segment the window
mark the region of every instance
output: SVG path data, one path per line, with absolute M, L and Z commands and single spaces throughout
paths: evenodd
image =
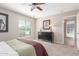
M 31 22 L 26 20 L 20 20 L 19 23 L 19 27 L 20 31 L 19 36 L 30 36 L 31 34 Z

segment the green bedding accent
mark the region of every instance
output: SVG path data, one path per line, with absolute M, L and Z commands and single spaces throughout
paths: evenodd
M 15 39 L 11 40 L 10 40 L 6 42 L 9 46 L 13 48 L 20 56 L 32 56 L 36 55 L 36 54 L 35 50 L 33 46 L 25 43 L 19 40 Z

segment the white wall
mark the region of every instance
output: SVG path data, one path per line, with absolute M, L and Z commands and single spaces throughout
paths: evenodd
M 37 26 L 36 27 L 37 32 L 36 30 L 37 33 L 37 35 L 41 28 L 42 30 L 43 27 L 43 20 L 48 20 L 49 18 L 52 26 L 52 30 L 54 33 L 54 40 L 55 38 L 54 42 L 63 44 L 64 41 L 63 38 L 64 40 L 63 35 L 64 33 L 63 32 L 64 28 L 63 30 L 63 24 L 62 26 L 63 21 L 61 21 L 62 19 L 62 15 L 57 15 L 53 17 L 53 16 L 43 18 L 39 18 L 36 22 Z M 44 29 L 44 31 L 45 31 L 45 30 Z
M 62 13 L 55 15 L 54 15 L 47 17 L 37 19 L 36 24 L 37 25 L 36 28 L 36 32 L 37 36 L 35 37 L 38 37 L 38 33 L 40 30 L 40 29 L 44 28 L 42 27 L 43 25 L 43 20 L 47 20 L 50 19 L 52 27 L 52 31 L 54 32 L 54 42 L 57 43 L 64 44 L 64 19 L 70 16 L 75 15 L 77 14 L 78 10 L 74 10 L 72 11 L 67 12 L 60 14 Z
M 0 13 L 4 13 L 8 14 L 9 18 L 8 20 L 9 22 L 9 29 L 8 30 L 10 31 L 6 32 L 0 33 L 0 41 L 5 40 L 13 39 L 18 37 L 19 34 L 19 30 L 18 25 L 19 20 L 25 20 L 25 19 L 29 21 L 31 21 L 32 25 L 32 33 L 31 38 L 35 38 L 35 24 L 36 26 L 35 22 L 36 24 L 35 19 L 29 17 L 16 13 L 9 10 L 8 10 L 1 8 L 0 9 Z
M 77 47 L 79 51 L 79 11 L 77 14 L 77 25 L 76 23 L 77 27 Z

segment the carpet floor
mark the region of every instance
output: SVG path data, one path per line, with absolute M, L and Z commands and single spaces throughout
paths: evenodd
M 79 56 L 79 51 L 74 47 L 66 45 L 56 44 L 48 42 L 44 42 L 46 41 L 39 40 L 38 42 L 40 42 L 45 48 L 49 56 Z

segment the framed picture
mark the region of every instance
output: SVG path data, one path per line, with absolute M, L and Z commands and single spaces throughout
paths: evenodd
M 43 29 L 48 30 L 50 29 L 50 25 L 49 27 L 50 23 L 50 20 L 44 20 L 43 23 Z
M 0 13 L 0 32 L 8 32 L 8 14 Z

